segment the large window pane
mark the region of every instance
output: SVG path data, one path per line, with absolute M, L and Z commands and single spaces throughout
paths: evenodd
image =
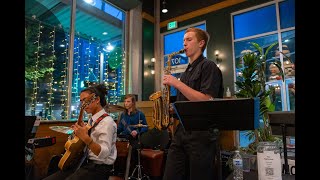
M 243 62 L 242 58 L 241 58 L 244 53 L 249 52 L 255 51 L 255 49 L 252 45 L 251 43 L 253 42 L 258 44 L 262 47 L 266 48 L 267 47 L 273 43 L 278 41 L 278 37 L 277 34 L 273 34 L 275 35 L 271 35 L 248 40 L 240 41 L 234 43 L 235 55 L 235 67 L 236 73 L 235 71 L 236 80 L 240 80 L 241 76 L 240 71 L 244 68 L 243 66 Z M 274 62 L 275 58 L 274 59 L 274 54 L 276 50 L 276 47 L 273 47 L 272 51 L 271 49 L 267 57 L 267 67 L 270 65 L 270 62 Z M 270 74 L 270 70 L 266 69 L 266 79 L 268 82 L 268 78 Z
M 72 52 L 70 49 L 70 22 L 71 6 L 65 2 L 53 1 L 27 0 L 25 5 L 26 51 L 26 86 L 25 101 L 26 115 L 41 115 L 43 119 L 47 119 L 51 120 L 58 119 L 77 119 L 79 110 L 79 94 L 82 89 L 94 83 L 105 83 L 108 88 L 108 97 L 106 97 L 109 103 L 116 104 L 124 93 L 124 37 L 124 29 L 125 13 L 104 1 L 100 0 L 95 1 L 95 4 L 88 4 L 83 1 L 77 1 L 77 7 L 74 28 L 74 39 Z M 68 78 L 70 74 L 72 75 L 71 92 L 68 92 Z M 69 58 L 69 52 L 73 53 L 72 59 Z M 69 96 L 71 99 L 71 104 L 67 104 Z M 71 60 L 74 67 L 69 67 Z
M 235 41 L 237 39 L 255 35 L 272 31 L 274 31 L 277 29 L 276 12 L 275 5 L 271 5 L 266 7 L 265 7 L 254 10 L 248 12 L 233 16 L 234 36 Z
M 282 51 L 285 53 L 286 57 L 284 57 L 283 62 L 285 78 L 286 94 L 286 99 L 288 106 L 288 110 L 295 110 L 295 31 L 287 31 L 289 32 L 284 32 L 281 34 L 283 47 Z
M 29 0 L 25 2 L 25 115 L 38 115 L 46 119 L 53 120 L 62 118 L 61 115 L 65 110 L 67 94 L 67 81 L 66 83 L 68 59 L 67 53 L 68 39 L 67 30 L 62 27 L 59 19 L 51 9 L 55 9 L 52 7 L 59 7 L 60 10 L 70 14 L 70 6 L 66 4 L 62 3 L 43 1 Z M 70 19 L 67 19 L 66 22 L 70 24 Z
M 283 29 L 296 26 L 295 25 L 295 0 L 289 0 L 282 2 L 279 4 L 280 20 L 281 28 Z
M 243 62 L 241 58 L 243 53 L 256 50 L 251 46 L 250 42 L 258 43 L 261 47 L 265 48 L 275 42 L 280 43 L 272 48 L 266 58 L 266 89 L 273 88 L 275 93 L 272 97 L 275 107 L 274 111 L 286 111 L 295 110 L 295 31 L 285 31 L 285 28 L 290 28 L 295 26 L 295 4 L 294 0 L 285 0 L 287 1 L 275 2 L 271 5 L 266 5 L 266 7 L 257 9 L 253 11 L 250 10 L 239 15 L 233 15 L 234 25 L 234 51 L 235 61 L 234 61 L 236 81 L 240 81 L 242 76 L 241 71 L 243 68 Z M 239 138 L 240 136 L 240 147 L 247 147 L 254 139 L 249 140 L 249 136 L 245 134 L 249 131 L 240 131 Z M 284 78 L 283 80 L 277 67 L 272 64 L 276 62 L 281 66 L 284 73 Z M 276 11 L 271 9 L 276 8 L 276 3 L 279 3 L 279 18 L 276 18 Z M 281 28 L 277 30 L 276 23 L 276 19 L 280 19 L 280 24 Z M 274 34 L 266 36 L 262 33 L 274 33 Z M 261 18 L 262 14 L 266 15 L 265 18 Z M 278 38 L 281 32 L 281 38 L 279 41 Z M 252 35 L 255 35 L 255 38 L 251 38 Z M 242 38 L 245 40 L 236 40 Z

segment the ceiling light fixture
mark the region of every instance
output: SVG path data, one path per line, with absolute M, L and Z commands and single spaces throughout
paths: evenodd
M 163 3 L 162 12 L 163 13 L 167 13 L 168 11 L 167 7 L 166 9 L 166 4 L 165 0 L 163 0 L 162 5 Z
M 83 1 L 93 6 L 97 3 L 96 2 L 95 0 L 85 0 Z

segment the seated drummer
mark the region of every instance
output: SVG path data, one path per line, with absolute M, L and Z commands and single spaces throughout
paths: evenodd
M 135 149 L 138 148 L 142 148 L 139 146 L 138 137 L 139 132 L 141 134 L 140 135 L 148 130 L 148 127 L 142 127 L 138 128 L 133 125 L 143 124 L 141 125 L 147 125 L 147 122 L 144 113 L 136 108 L 136 100 L 135 95 L 131 94 L 127 94 L 124 98 L 124 105 L 125 109 L 123 113 L 122 112 L 119 119 L 117 131 L 118 137 L 124 137 L 129 140 L 130 145 Z

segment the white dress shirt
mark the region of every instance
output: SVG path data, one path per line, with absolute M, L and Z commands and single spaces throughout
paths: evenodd
M 92 138 L 94 142 L 99 144 L 101 146 L 101 150 L 98 156 L 97 156 L 89 149 L 88 159 L 92 160 L 97 164 L 106 164 L 110 165 L 114 164 L 115 161 L 117 157 L 116 141 L 117 137 L 117 126 L 112 117 L 110 116 L 105 116 L 91 131 L 90 137 Z M 103 108 L 102 110 L 92 116 L 93 122 L 92 127 L 95 124 L 97 119 L 106 112 Z

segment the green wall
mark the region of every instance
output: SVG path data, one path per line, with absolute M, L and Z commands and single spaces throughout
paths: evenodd
M 149 66 L 153 64 L 150 60 L 154 57 L 154 24 L 151 22 L 147 20 L 143 19 L 143 26 L 142 24 L 143 31 L 142 42 L 143 52 L 143 56 L 142 60 L 145 61 L 145 59 L 148 63 L 143 65 L 143 71 L 146 71 L 150 74 L 144 77 L 144 73 L 142 73 L 142 100 L 145 101 L 149 100 L 149 96 L 153 93 L 154 93 L 155 82 L 154 78 L 155 76 L 151 74 L 150 73 L 150 70 L 155 68 L 153 66 Z

